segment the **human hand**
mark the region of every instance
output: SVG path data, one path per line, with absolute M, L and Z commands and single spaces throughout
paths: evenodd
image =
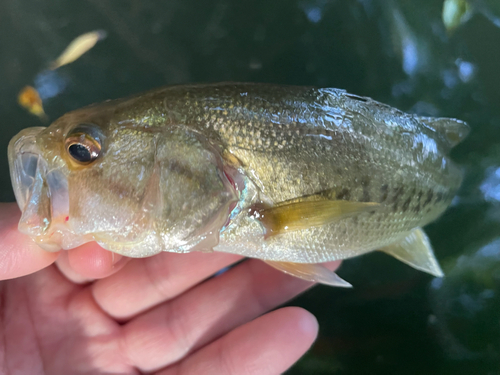
M 318 326 L 314 317 L 302 308 L 288 307 L 266 313 L 309 288 L 312 284 L 277 271 L 257 260 L 247 260 L 218 276 L 209 278 L 215 272 L 240 260 L 238 256 L 220 253 L 160 254 L 150 258 L 132 259 L 118 256 L 90 243 L 73 250 L 53 254 L 41 250 L 28 238 L 17 231 L 19 212 L 15 204 L 0 204 L 0 279 L 9 279 L 2 282 L 0 292 L 0 364 L 8 373 L 17 374 L 136 374 L 144 372 L 162 374 L 277 374 L 283 372 L 302 356 L 316 338 Z

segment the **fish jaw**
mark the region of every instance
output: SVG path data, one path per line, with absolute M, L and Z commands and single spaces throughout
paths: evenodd
M 68 224 L 69 218 L 69 202 L 67 173 L 55 163 L 49 163 L 44 157 L 38 141 L 40 133 L 47 128 L 41 127 L 36 127 L 23 130 L 10 141 L 8 149 L 8 155 L 12 184 L 17 202 L 22 214 L 18 227 L 21 232 L 30 236 L 42 248 L 49 251 L 58 251 L 62 248 L 71 248 L 87 241 L 79 236 L 75 236 L 71 231 Z

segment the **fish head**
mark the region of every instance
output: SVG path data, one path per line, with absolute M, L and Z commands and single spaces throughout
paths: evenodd
M 17 201 L 22 213 L 18 230 L 30 236 L 43 248 L 50 251 L 73 248 L 87 242 L 96 241 L 105 248 L 128 256 L 147 256 L 163 251 L 185 251 L 212 236 L 212 247 L 218 240 L 218 233 L 227 219 L 229 207 L 234 207 L 236 192 L 224 173 L 221 159 L 215 149 L 182 126 L 174 125 L 165 127 L 149 128 L 133 118 L 113 118 L 113 111 L 91 109 L 73 111 L 57 120 L 48 127 L 29 128 L 22 131 L 11 140 L 8 152 L 12 183 Z

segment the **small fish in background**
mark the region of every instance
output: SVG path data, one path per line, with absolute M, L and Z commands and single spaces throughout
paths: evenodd
M 465 0 L 445 0 L 443 4 L 442 19 L 448 33 L 450 36 L 458 28 L 466 23 L 476 14 L 480 14 L 490 21 L 495 27 L 500 27 L 500 8 L 497 1 Z
M 30 86 L 25 86 L 20 92 L 18 96 L 18 103 L 23 107 L 33 114 L 45 121 L 48 119 L 44 111 L 43 107 L 42 100 L 38 92 L 34 87 Z
M 471 17 L 473 13 L 471 6 L 467 0 L 445 0 L 443 4 L 442 19 L 448 33 L 450 34 L 454 32 L 458 26 L 468 21 Z
M 34 83 L 34 87 L 39 94 L 43 102 L 56 96 L 62 93 L 67 88 L 70 79 L 67 75 L 61 74 L 57 71 L 49 70 L 43 70 L 36 75 L 33 81 Z
M 107 35 L 106 31 L 102 30 L 97 30 L 95 31 L 89 32 L 81 35 L 72 41 L 57 59 L 51 63 L 49 68 L 52 70 L 58 69 L 62 66 L 72 63 L 95 46 L 97 42 L 104 39 Z
M 18 96 L 18 103 L 31 113 L 37 116 L 45 122 L 48 118 L 44 111 L 42 101 L 53 97 L 61 93 L 67 87 L 67 82 L 59 75 L 53 71 L 60 67 L 72 63 L 96 45 L 97 42 L 104 39 L 107 35 L 106 31 L 102 30 L 98 30 L 81 35 L 72 41 L 59 57 L 50 64 L 49 70 L 44 70 L 37 74 L 35 78 L 35 87 L 31 86 L 25 86 L 20 92 Z

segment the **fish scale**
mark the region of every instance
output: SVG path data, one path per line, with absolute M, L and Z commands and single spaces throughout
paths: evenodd
M 382 186 L 387 186 L 388 192 L 384 207 L 371 214 L 367 213 L 355 218 L 348 218 L 327 226 L 284 234 L 278 238 L 264 241 L 259 235 L 263 229 L 242 213 L 224 233 L 220 249 L 249 256 L 257 256 L 272 260 L 316 263 L 364 253 L 394 242 L 413 228 L 426 224 L 434 219 L 448 206 L 454 193 L 444 186 L 448 184 L 459 187 L 460 173 L 451 166 L 450 171 L 437 168 L 446 155 L 430 154 L 424 160 L 416 149 L 414 153 L 401 152 L 401 141 L 405 132 L 430 133 L 429 129 L 415 117 L 368 99 L 359 99 L 340 90 L 329 90 L 326 94 L 315 89 L 303 89 L 303 97 L 295 95 L 294 107 L 288 107 L 290 101 L 278 89 L 251 85 L 245 87 L 228 85 L 219 87 L 217 101 L 213 96 L 208 102 L 202 99 L 203 91 L 187 92 L 184 105 L 191 108 L 193 119 L 201 119 L 199 129 L 217 130 L 217 136 L 246 169 L 252 169 L 248 183 L 255 183 L 262 193 L 259 199 L 276 203 L 321 192 L 330 189 L 329 199 L 336 199 L 343 191 L 349 193 L 349 200 L 384 203 Z M 235 244 L 248 235 L 244 226 L 254 227 L 256 242 L 252 247 L 247 243 L 243 250 Z M 432 192 L 431 205 L 415 210 L 420 203 L 417 195 Z M 378 128 L 385 127 L 377 146 L 382 152 L 368 145 Z M 327 121 L 325 113 L 337 113 L 344 112 L 341 121 Z M 247 127 L 261 135 L 257 145 L 248 135 Z M 331 110 L 332 105 L 345 106 L 344 111 Z M 394 172 L 399 170 L 403 175 L 394 183 Z M 406 122 L 401 127 L 401 117 L 395 126 L 394 116 L 402 117 Z M 249 113 L 253 114 L 251 124 L 245 123 Z M 372 117 L 371 123 L 359 122 L 359 118 L 368 119 Z M 438 202 L 438 193 L 447 196 Z M 221 112 L 214 121 L 213 111 Z M 332 258 L 332 248 L 339 254 Z M 252 92 L 242 97 L 241 92 Z M 196 126 L 187 116 L 187 122 Z M 404 164 L 409 170 L 400 170 Z M 406 143 L 413 142 L 410 135 Z

